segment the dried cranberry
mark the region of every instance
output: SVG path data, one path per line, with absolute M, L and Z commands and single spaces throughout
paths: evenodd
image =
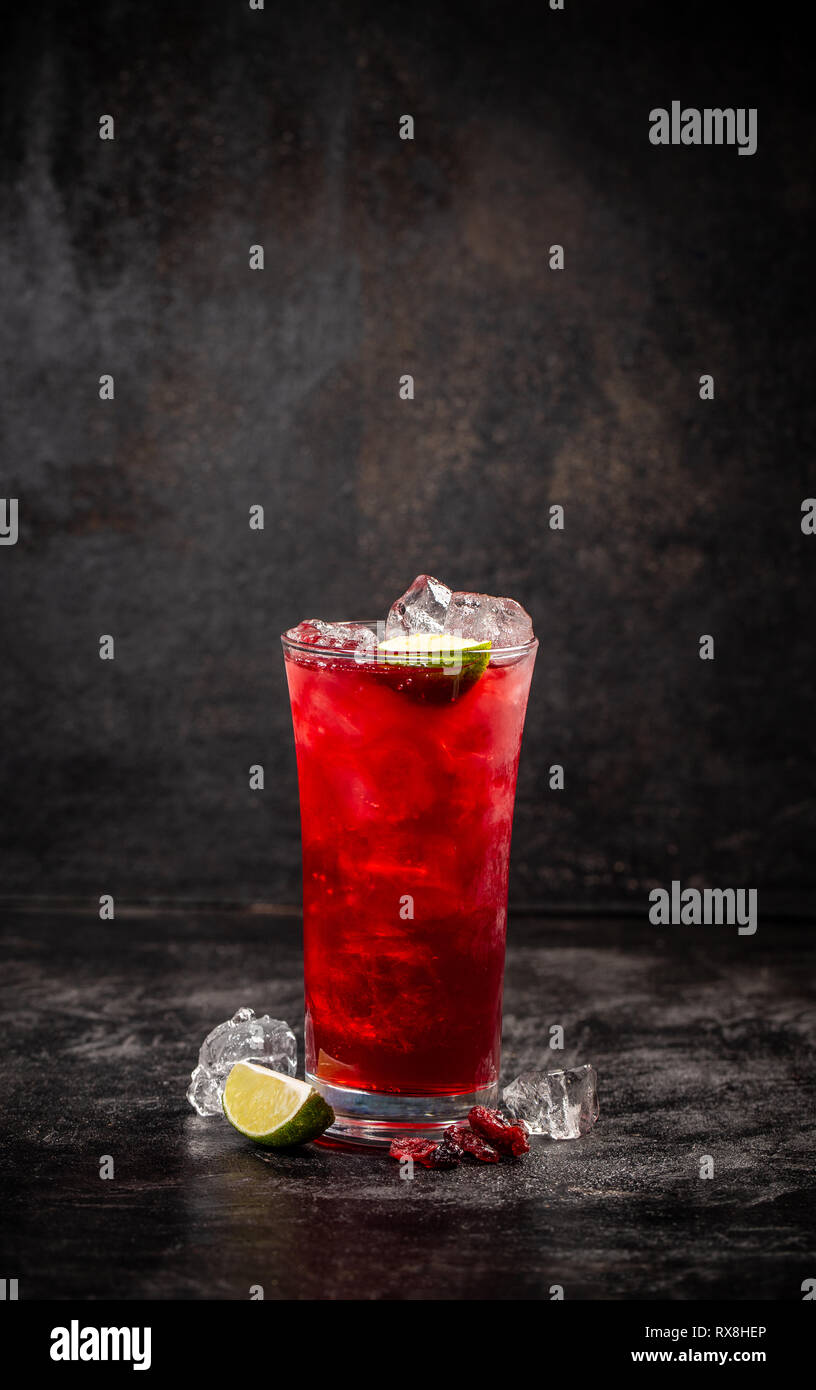
M 435 1169 L 452 1168 L 460 1165 L 463 1157 L 463 1150 L 457 1143 L 450 1139 L 446 1133 L 442 1141 L 436 1146 L 435 1151 L 431 1156 L 427 1166 Z
M 423 1166 L 430 1169 L 452 1168 L 461 1162 L 461 1149 L 452 1144 L 419 1138 L 393 1139 L 389 1151 L 391 1156 L 400 1159 L 409 1158 Z
M 484 1138 L 471 1129 L 468 1121 L 463 1121 L 451 1126 L 446 1132 L 446 1143 L 449 1138 L 463 1153 L 480 1161 L 490 1163 L 495 1163 L 499 1161 L 500 1154 L 496 1149 L 486 1142 Z
M 427 1161 L 433 1153 L 437 1147 L 436 1142 L 419 1138 L 407 1138 L 405 1139 L 394 1139 L 390 1146 L 390 1155 L 398 1159 L 409 1158 L 427 1167 Z
M 476 1106 L 469 1113 L 469 1122 L 473 1130 L 480 1135 L 503 1154 L 518 1157 L 529 1151 L 530 1147 L 527 1130 L 523 1124 L 510 1122 L 497 1110 L 492 1110 L 482 1106 Z

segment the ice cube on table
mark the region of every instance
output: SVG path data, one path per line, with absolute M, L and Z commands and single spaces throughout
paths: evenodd
M 229 1071 L 236 1062 L 252 1059 L 286 1075 L 294 1076 L 296 1069 L 296 1039 L 287 1023 L 267 1016 L 256 1017 L 253 1008 L 241 1007 L 231 1019 L 219 1025 L 208 1034 L 199 1051 L 198 1064 L 192 1074 L 186 1097 L 200 1115 L 208 1116 L 222 1113 L 221 1098 Z
M 191 1074 L 191 1081 L 186 1094 L 188 1100 L 199 1115 L 208 1117 L 222 1112 L 221 1097 L 223 1086 L 219 1090 L 219 1084 L 215 1075 L 198 1065 Z
M 358 623 L 332 623 L 317 619 L 310 619 L 302 622 L 285 633 L 286 639 L 307 646 L 316 646 L 353 652 L 374 651 L 377 644 L 376 634 L 370 628 Z
M 573 1069 L 548 1072 L 526 1071 L 502 1090 L 503 1108 L 515 1119 L 525 1120 L 532 1134 L 543 1134 L 555 1139 L 575 1139 L 589 1132 L 598 1118 L 597 1074 L 590 1064 Z
M 391 607 L 386 622 L 386 638 L 412 633 L 440 633 L 445 630 L 444 625 L 447 611 L 451 598 L 451 590 L 443 583 L 432 576 L 423 574 L 415 579 L 409 588 Z
M 532 640 L 534 634 L 531 617 L 518 602 L 509 598 L 459 591 L 452 594 L 445 618 L 444 630 L 467 639 L 483 641 L 490 640 L 495 648 L 509 647 L 522 645 Z

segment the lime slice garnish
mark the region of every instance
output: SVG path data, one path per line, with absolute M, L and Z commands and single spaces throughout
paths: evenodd
M 256 1063 L 241 1061 L 233 1066 L 226 1081 L 222 1101 L 225 1116 L 238 1131 L 255 1142 L 270 1147 L 285 1147 L 301 1144 L 315 1138 L 326 1130 L 335 1118 L 333 1111 L 316 1089 L 308 1083 L 276 1072 Z
M 415 633 L 402 635 L 384 640 L 378 644 L 378 660 L 390 665 L 408 666 L 437 669 L 451 674 L 466 673 L 471 683 L 482 675 L 489 663 L 491 642 L 470 640 L 444 633 L 438 634 Z

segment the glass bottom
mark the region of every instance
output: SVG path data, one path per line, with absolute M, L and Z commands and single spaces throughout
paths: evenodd
M 434 1137 L 455 1121 L 466 1119 L 471 1108 L 477 1105 L 495 1106 L 498 1099 L 498 1082 L 474 1092 L 419 1097 L 400 1094 L 365 1091 L 332 1085 L 307 1072 L 306 1079 L 318 1089 L 335 1113 L 335 1121 L 322 1137 L 329 1141 L 374 1147 L 388 1147 L 394 1138 L 419 1137 Z

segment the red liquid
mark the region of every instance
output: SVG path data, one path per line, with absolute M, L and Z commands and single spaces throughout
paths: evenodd
M 498 1081 L 510 837 L 520 743 L 536 644 L 508 665 L 491 664 L 478 681 L 452 701 L 439 702 L 439 673 L 359 665 L 340 654 L 330 661 L 286 649 L 286 663 L 296 739 L 303 845 L 307 1072 L 332 1085 L 419 1096 L 467 1093 Z

